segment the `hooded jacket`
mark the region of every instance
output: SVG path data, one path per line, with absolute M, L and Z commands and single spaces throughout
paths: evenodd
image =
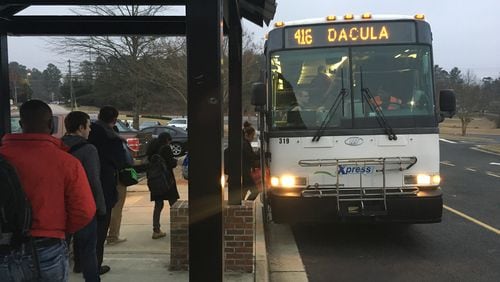
M 55 138 L 47 134 L 7 134 L 3 137 L 0 152 L 16 169 L 22 186 L 32 207 L 32 220 L 31 235 L 35 237 L 43 237 L 64 239 L 66 234 L 75 232 L 86 226 L 95 215 L 96 208 L 92 193 L 83 167 L 78 160 L 66 152 L 68 148 L 62 144 L 61 140 Z
M 94 145 L 88 143 L 84 137 L 76 135 L 66 135 L 62 137 L 63 143 L 71 149 L 74 146 L 81 144 L 86 144 L 81 147 L 70 153 L 78 159 L 79 159 L 86 173 L 94 198 L 97 210 L 97 215 L 106 215 L 106 207 L 101 183 L 100 176 L 100 163 L 99 156 L 97 150 Z

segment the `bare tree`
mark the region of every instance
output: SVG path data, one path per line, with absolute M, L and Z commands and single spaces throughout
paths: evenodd
M 460 71 L 456 68 L 455 68 L 450 72 L 450 76 L 453 72 L 452 83 L 456 91 L 457 95 L 457 115 L 461 122 L 461 130 L 462 136 L 466 135 L 468 126 L 473 119 L 473 113 L 479 110 L 480 102 L 482 100 L 481 95 L 481 90 L 479 85 L 477 82 L 477 78 L 472 71 L 468 70 L 466 72 L 463 76 Z
M 147 77 L 142 74 L 144 69 L 142 61 L 148 58 L 160 54 L 162 50 L 158 49 L 158 42 L 161 37 L 153 36 L 139 36 L 132 35 L 128 36 L 115 37 L 105 36 L 75 37 L 65 37 L 52 43 L 55 49 L 61 53 L 74 53 L 82 56 L 86 56 L 90 53 L 102 58 L 108 62 L 111 60 L 115 63 L 122 66 L 115 71 L 124 72 L 120 74 L 128 79 L 123 80 L 128 84 L 126 96 L 133 100 L 134 109 L 134 127 L 138 128 L 140 115 L 143 107 L 145 92 L 140 89 L 139 85 L 142 84 Z M 73 12 L 80 14 L 89 14 L 107 16 L 153 16 L 165 11 L 166 8 L 162 6 L 145 6 L 131 5 L 129 6 L 85 6 Z

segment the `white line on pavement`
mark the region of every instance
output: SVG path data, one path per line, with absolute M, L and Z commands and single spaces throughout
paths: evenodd
M 476 172 L 477 170 L 473 168 L 466 167 L 465 169 L 472 172 Z
M 439 140 L 447 143 L 456 144 L 457 142 L 449 140 L 442 138 L 439 139 Z
M 500 178 L 500 175 L 494 173 L 489 171 L 486 172 L 487 175 L 495 177 Z
M 455 167 L 456 166 L 448 161 L 441 161 L 440 163 L 444 165 Z
M 496 165 L 500 166 L 500 163 L 492 162 L 488 163 L 491 165 Z
M 445 205 L 442 206 L 449 211 L 454 213 L 459 216 L 468 220 L 484 228 L 497 234 L 498 235 L 500 235 L 500 230 L 493 227 L 480 221 L 469 216 L 459 211 Z

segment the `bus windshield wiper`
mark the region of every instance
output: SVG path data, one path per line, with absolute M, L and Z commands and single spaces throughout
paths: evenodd
M 385 132 L 388 136 L 388 140 L 397 140 L 397 137 L 392 128 L 387 121 L 383 112 L 375 102 L 374 96 L 372 95 L 370 90 L 368 87 L 364 87 L 363 82 L 363 76 L 362 67 L 360 67 L 360 80 L 362 105 L 363 114 L 365 110 L 363 105 L 365 104 L 363 100 L 367 100 L 366 101 L 370 108 L 370 110 L 376 113 L 376 119 L 380 127 L 384 128 Z
M 328 125 L 335 114 L 340 105 L 341 104 L 342 104 L 342 108 L 344 112 L 344 100 L 346 95 L 347 97 L 347 92 L 344 86 L 344 75 L 343 68 L 341 68 L 341 81 L 342 87 L 337 96 L 334 102 L 327 113 L 327 114 L 323 120 L 319 128 L 315 134 L 311 142 L 315 142 L 319 141 L 327 125 Z

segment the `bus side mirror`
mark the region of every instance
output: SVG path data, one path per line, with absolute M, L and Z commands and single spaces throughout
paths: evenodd
M 256 82 L 252 84 L 252 91 L 251 104 L 255 106 L 262 106 L 266 105 L 266 99 L 265 84 L 261 82 Z
M 454 91 L 450 89 L 440 90 L 439 102 L 440 108 L 440 114 L 444 119 L 444 117 L 451 118 L 455 115 L 456 111 L 456 99 Z

